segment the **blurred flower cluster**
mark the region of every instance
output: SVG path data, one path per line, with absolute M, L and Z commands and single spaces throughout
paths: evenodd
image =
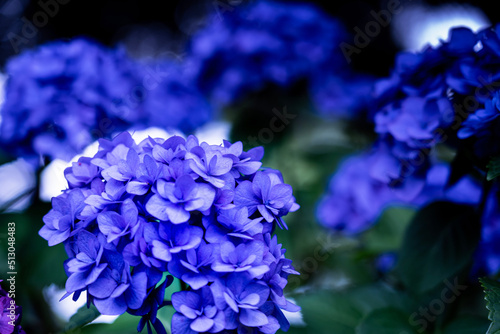
M 9 61 L 6 70 L 8 77 L 5 100 L 1 112 L 2 118 L 0 136 L 3 148 L 14 155 L 25 157 L 38 166 L 40 157 L 52 159 L 58 158 L 68 161 L 97 139 L 108 138 L 127 129 L 140 129 L 153 126 L 178 129 L 189 132 L 211 119 L 211 108 L 199 92 L 190 85 L 183 73 L 183 67 L 174 61 L 139 62 L 128 57 L 124 49 L 108 49 L 88 39 L 75 39 L 69 42 L 57 41 L 23 53 Z
M 475 33 L 466 28 L 451 29 L 449 40 L 436 47 L 428 47 L 419 53 L 402 52 L 397 56 L 392 76 L 376 81 L 373 102 L 378 110 L 375 115 L 375 130 L 379 137 L 370 152 L 347 160 L 332 179 L 328 192 L 320 202 L 317 213 L 320 223 L 347 234 L 363 232 L 374 223 L 385 208 L 391 205 L 409 205 L 420 208 L 431 201 L 444 200 L 472 205 L 484 205 L 487 196 L 491 197 L 486 202 L 498 203 L 497 191 L 491 191 L 483 184 L 489 160 L 500 153 L 496 136 L 498 125 L 498 64 L 500 60 L 500 31 L 498 26 Z M 487 204 L 482 221 L 483 235 L 477 257 L 477 262 L 483 264 L 479 270 L 489 274 L 498 273 L 500 254 L 491 240 L 498 232 L 496 212 L 497 204 Z M 451 160 L 443 158 L 443 146 L 453 151 L 455 158 Z M 477 171 L 484 171 L 482 180 Z
M 342 23 L 310 4 L 292 4 L 263 0 L 239 10 L 227 13 L 222 20 L 216 14 L 206 27 L 193 36 L 188 51 L 188 59 L 196 85 L 218 104 L 228 104 L 242 98 L 248 94 L 262 89 L 269 85 L 275 85 L 286 88 L 298 83 L 305 82 L 312 98 L 320 111 L 350 118 L 356 116 L 352 113 L 365 111 L 373 79 L 354 72 L 351 68 L 344 66 L 344 57 L 338 45 L 349 36 Z

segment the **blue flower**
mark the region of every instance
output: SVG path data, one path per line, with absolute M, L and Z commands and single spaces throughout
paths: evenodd
M 210 185 L 197 183 L 188 175 L 183 175 L 176 180 L 175 183 L 167 182 L 160 179 L 157 184 L 157 190 L 158 194 L 152 196 L 146 205 L 147 210 L 154 216 L 165 221 L 170 221 L 175 224 L 183 223 L 189 220 L 191 211 L 197 210 L 201 212 L 207 211 L 213 203 L 216 191 Z
M 71 233 L 75 230 L 75 226 L 83 224 L 78 222 L 77 219 L 83 209 L 85 204 L 84 201 L 85 197 L 83 193 L 80 189 L 74 189 L 52 199 L 52 208 L 48 214 L 43 217 L 45 225 L 40 229 L 39 235 L 48 240 L 50 246 L 63 242 L 70 237 Z
M 228 311 L 230 315 L 228 318 L 226 315 L 226 329 L 235 329 L 240 322 L 243 326 L 253 327 L 266 326 L 269 322 L 268 317 L 260 308 L 267 301 L 270 292 L 267 286 L 257 283 L 252 283 L 248 275 L 236 275 L 232 274 L 224 281 L 219 280 L 214 282 L 210 287 L 214 296 L 215 303 L 219 309 L 223 309 Z
M 126 55 L 122 50 L 112 50 L 85 39 L 76 39 L 69 42 L 53 42 L 23 53 L 9 61 L 6 70 L 9 76 L 6 92 L 5 102 L 2 108 L 2 120 L 0 136 L 4 148 L 15 154 L 25 156 L 37 163 L 39 154 L 53 159 L 58 158 L 69 160 L 97 138 L 110 136 L 115 132 L 124 130 L 135 124 L 139 125 L 145 120 L 143 112 L 138 108 L 125 114 L 119 111 L 120 103 L 139 81 L 135 64 Z
M 392 206 L 403 206 L 421 207 L 435 200 L 447 200 L 467 204 L 478 204 L 480 196 L 481 188 L 471 177 L 467 176 L 460 179 L 452 186 L 447 186 L 447 181 L 450 175 L 450 165 L 433 163 L 425 169 L 405 177 L 402 183 L 398 182 L 404 174 L 401 170 L 400 161 L 387 152 L 375 150 L 371 153 L 351 157 L 345 161 L 331 179 L 327 193 L 320 200 L 317 207 L 317 216 L 320 223 L 335 230 L 348 235 L 353 235 L 363 232 L 374 224 L 385 208 Z
M 248 93 L 259 90 L 270 84 L 286 87 L 305 79 L 318 78 L 324 73 L 323 69 L 327 66 L 334 69 L 342 69 L 345 61 L 338 46 L 346 34 L 345 29 L 339 21 L 327 16 L 324 12 L 309 4 L 292 4 L 263 0 L 231 12 L 222 20 L 216 16 L 210 19 L 206 27 L 193 36 L 188 53 L 188 59 L 194 79 L 199 88 L 216 101 L 223 104 L 230 103 Z
M 137 309 L 141 307 L 146 296 L 147 277 L 145 272 L 141 272 L 134 275 L 130 275 L 129 268 L 124 267 L 122 271 L 116 269 L 106 268 L 96 281 L 89 285 L 88 291 L 94 298 L 93 302 L 99 311 L 104 314 L 111 315 L 119 315 L 124 313 L 128 308 L 133 309 Z
M 247 207 L 250 215 L 257 210 L 267 222 L 272 222 L 276 220 L 280 226 L 288 227 L 280 218 L 290 212 L 296 211 L 300 206 L 295 203 L 295 199 L 292 195 L 292 190 L 291 186 L 283 183 L 279 175 L 272 172 L 257 172 L 252 182 L 248 181 L 243 181 L 236 189 L 234 202 L 237 207 Z
M 242 243 L 236 246 L 232 242 L 226 241 L 221 243 L 216 254 L 216 258 L 212 264 L 212 269 L 217 272 L 227 273 L 238 272 L 248 272 L 251 278 L 254 278 L 262 275 L 269 271 L 269 267 L 267 265 L 262 263 L 266 248 L 262 242 L 257 241 L 253 241 L 246 243 Z
M 85 230 L 81 230 L 78 234 L 77 238 L 78 254 L 73 258 L 69 260 L 66 264 L 69 277 L 66 283 L 66 288 L 67 292 L 74 292 L 83 289 L 90 284 L 93 284 L 107 266 L 107 263 L 100 263 L 104 249 L 102 244 L 100 243 L 95 235 Z
M 181 256 L 173 258 L 168 265 L 168 271 L 188 284 L 195 290 L 199 289 L 204 286 L 213 281 L 217 275 L 212 271 L 211 266 L 214 259 L 215 251 L 214 252 L 215 245 L 201 241 L 197 249 L 189 249 L 182 253 L 182 258 Z
M 2 117 L 0 140 L 4 149 L 15 155 L 23 156 L 39 166 L 40 156 L 51 159 L 59 158 L 68 161 L 98 138 L 111 138 L 114 134 L 130 129 L 139 129 L 153 126 L 167 128 L 176 128 L 189 133 L 213 118 L 212 109 L 204 96 L 198 91 L 184 67 L 167 60 L 145 63 L 133 60 L 126 54 L 123 48 L 109 49 L 90 40 L 78 38 L 68 42 L 57 41 L 23 53 L 8 62 L 6 71 L 9 76 L 5 100 L 1 112 Z M 113 170 L 114 177 L 127 178 L 133 170 L 127 170 L 130 164 L 119 171 Z M 71 177 L 69 182 L 75 183 Z
M 201 143 L 193 135 L 185 139 L 175 136 L 166 140 L 147 138 L 137 145 L 128 133 L 123 133 L 111 140 L 100 140 L 99 151 L 91 158 L 84 157 L 64 171 L 71 188 L 53 199 L 53 208 L 44 218 L 45 225 L 38 233 L 52 244 L 64 243 L 69 259 L 65 262 L 67 298 L 71 293 L 76 301 L 83 292 L 102 314 L 117 315 L 125 312 L 142 317 L 137 330 L 147 327 L 150 333 L 153 326 L 159 334 L 167 332 L 157 317 L 157 310 L 171 302 L 164 300 L 165 287 L 171 284 L 173 277 L 164 279 L 166 271 L 189 285 L 190 290 L 173 294 L 172 304 L 177 312 L 172 319 L 173 333 L 218 332 L 237 329 L 270 333 L 289 326 L 281 310 L 298 311 L 297 307 L 287 301 L 283 292 L 289 274 L 297 274 L 281 247 L 270 234 L 283 215 L 298 208 L 290 186 L 285 184 L 279 172 L 270 170 L 259 172 L 263 151 L 260 147 L 244 153 L 242 144 L 225 142 L 220 146 Z M 227 301 L 220 303 L 213 294 L 213 285 L 224 286 Z M 249 197 L 237 189 L 248 184 L 256 188 Z M 244 291 L 234 286 L 233 281 L 244 282 L 251 289 Z
M 214 304 L 214 299 L 210 287 L 204 287 L 196 291 L 183 291 L 172 294 L 172 303 L 175 309 L 180 311 L 174 315 L 172 322 L 172 333 L 179 333 L 192 334 L 204 332 L 216 333 L 222 331 L 225 327 L 225 317 L 224 312 L 218 309 Z

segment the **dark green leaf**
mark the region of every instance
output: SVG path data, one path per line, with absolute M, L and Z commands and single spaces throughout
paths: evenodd
M 476 316 L 461 316 L 456 319 L 447 326 L 443 332 L 443 334 L 458 334 L 456 333 L 465 334 L 469 334 L 486 333 L 487 329 L 488 329 L 489 323 L 488 319 Z
M 471 207 L 448 202 L 435 202 L 422 209 L 417 213 L 406 232 L 396 268 L 397 272 L 405 285 L 414 292 L 421 293 L 429 290 L 440 284 L 446 279 L 457 273 L 468 265 L 477 245 L 480 234 L 480 224 L 475 210 Z
M 302 308 L 303 317 L 308 327 L 310 333 L 314 333 L 323 334 L 332 333 L 355 334 L 355 329 L 358 324 L 363 318 L 363 313 L 359 306 L 354 303 L 347 295 L 327 293 L 323 292 L 322 293 L 310 294 L 301 298 L 297 298 L 297 302 Z
M 65 333 L 70 333 L 75 330 L 80 329 L 80 328 L 96 319 L 100 314 L 94 305 L 91 305 L 89 309 L 85 306 L 81 307 L 70 319 L 68 323 L 65 327 Z
M 365 247 L 369 252 L 381 253 L 398 249 L 401 245 L 405 230 L 408 226 L 415 213 L 414 209 L 403 207 L 395 207 L 386 209 L 373 227 L 363 235 L 363 239 Z
M 487 278 L 482 278 L 480 280 L 485 292 L 485 298 L 487 302 L 486 306 L 489 311 L 488 319 L 492 321 L 488 330 L 487 334 L 495 334 L 500 333 L 500 282 L 495 281 Z
M 376 309 L 383 309 L 388 307 L 399 308 L 404 315 L 408 309 L 413 309 L 413 306 L 406 305 L 408 296 L 403 293 L 397 292 L 386 285 L 377 283 L 346 290 L 341 292 L 320 291 L 297 297 L 296 301 L 302 308 L 305 323 L 307 324 L 308 333 L 335 333 L 352 334 L 357 333 L 356 329 L 365 317 Z
M 409 320 L 409 316 L 405 313 L 397 309 L 389 307 L 375 310 L 366 316 L 356 329 L 356 334 L 377 334 L 381 333 L 388 334 L 410 334 L 417 333 L 416 328 L 411 326 Z
M 487 166 L 488 170 L 487 175 L 487 180 L 490 181 L 494 179 L 500 175 L 500 157 L 495 157 L 491 159 Z

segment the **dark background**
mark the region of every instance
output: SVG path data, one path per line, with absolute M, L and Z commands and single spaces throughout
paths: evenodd
M 17 53 L 12 46 L 12 40 L 15 35 L 22 36 L 26 23 L 23 17 L 32 22 L 35 18 L 39 20 L 40 26 L 34 37 L 19 41 L 19 51 L 51 40 L 70 38 L 83 35 L 91 37 L 107 45 L 113 45 L 124 40 L 133 54 L 141 55 L 168 51 L 182 54 L 185 43 L 193 32 L 203 23 L 203 17 L 208 13 L 217 11 L 223 15 L 237 8 L 249 0 L 186 0 L 182 1 L 134 0 L 59 0 L 62 4 L 52 0 L 0 0 L 0 67 L 4 66 L 7 59 Z M 398 47 L 392 39 L 390 29 L 383 29 L 382 33 L 375 38 L 361 54 L 353 56 L 353 64 L 356 68 L 378 75 L 387 75 Z M 307 2 L 316 4 L 332 15 L 341 19 L 351 33 L 356 26 L 362 27 L 371 20 L 370 11 L 379 11 L 387 7 L 387 0 L 360 1 L 345 1 L 317 0 Z M 455 1 L 451 3 L 469 3 L 481 8 L 492 22 L 500 22 L 500 11 L 496 10 L 496 1 Z M 36 14 L 43 10 L 42 4 L 51 7 L 55 14 L 44 22 L 44 16 Z M 426 4 L 435 5 L 450 3 L 449 1 L 427 1 Z M 418 0 L 401 0 L 401 5 L 418 3 Z M 147 45 L 147 50 L 142 49 L 140 45 Z M 378 66 L 372 66 L 375 58 Z M 54 2 L 58 8 L 53 7 Z

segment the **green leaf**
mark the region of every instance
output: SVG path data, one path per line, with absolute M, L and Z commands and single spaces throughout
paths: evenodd
M 409 322 L 409 316 L 400 310 L 390 307 L 384 308 L 375 310 L 366 316 L 356 329 L 356 334 L 376 334 L 380 333 L 389 334 L 410 334 L 417 333 L 416 328 L 412 327 Z
M 477 316 L 460 316 L 460 317 L 451 322 L 445 329 L 442 334 L 458 334 L 456 333 L 465 334 L 471 334 L 484 333 L 488 330 L 489 322 L 486 318 L 481 317 Z
M 500 282 L 495 281 L 487 278 L 481 278 L 480 281 L 484 289 L 485 294 L 485 298 L 487 302 L 486 306 L 489 311 L 488 319 L 492 321 L 488 330 L 487 334 L 495 334 L 500 333 Z
M 368 251 L 378 254 L 383 252 L 392 251 L 400 248 L 403 239 L 404 233 L 415 213 L 415 209 L 404 207 L 393 207 L 385 210 L 375 225 L 362 236 L 364 245 Z
M 355 334 L 355 329 L 358 324 L 363 318 L 363 311 L 350 299 L 348 295 L 340 294 L 334 294 L 326 292 L 310 294 L 301 298 L 297 298 L 297 302 L 302 308 L 303 316 L 308 328 L 308 332 L 313 333 L 334 333 Z
M 446 279 L 456 274 L 467 266 L 470 262 L 480 237 L 480 226 L 478 217 L 473 207 L 447 202 L 435 202 L 418 211 L 406 232 L 396 267 L 396 271 L 406 286 L 413 291 L 420 293 L 431 290 Z
M 91 305 L 89 309 L 85 306 L 81 307 L 70 319 L 68 323 L 65 327 L 65 333 L 70 333 L 75 330 L 77 330 L 96 319 L 100 314 L 94 305 Z
M 396 291 L 384 284 L 376 283 L 350 289 L 342 292 L 334 292 L 324 290 L 306 293 L 308 295 L 297 296 L 296 301 L 302 308 L 303 317 L 307 327 L 307 333 L 329 333 L 356 334 L 357 328 L 366 316 L 375 310 L 389 307 L 398 308 L 405 314 L 415 307 L 412 305 L 407 305 L 407 294 Z
M 488 170 L 487 175 L 487 180 L 490 181 L 494 179 L 500 175 L 500 157 L 492 157 L 490 161 L 487 166 Z

